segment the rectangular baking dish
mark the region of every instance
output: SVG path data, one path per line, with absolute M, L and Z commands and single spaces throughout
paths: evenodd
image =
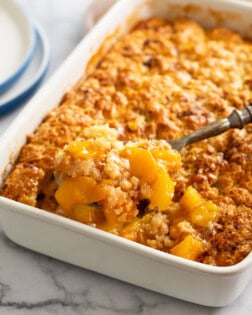
M 42 210 L 0 197 L 0 221 L 6 235 L 16 243 L 41 253 L 148 289 L 188 301 L 209 306 L 222 306 L 232 302 L 242 291 L 251 279 L 252 269 L 252 254 L 236 265 L 229 267 L 215 267 L 183 259 L 127 240 L 108 233 Z M 248 2 L 202 0 L 138 0 L 132 1 L 120 0 L 82 41 L 55 74 L 34 97 L 16 119 L 10 127 L 0 138 L 0 184 L 25 141 L 27 134 L 32 132 L 41 121 L 47 112 L 58 104 L 64 92 L 82 76 L 84 72 L 88 72 L 115 39 L 129 29 L 137 20 L 153 16 L 158 16 L 172 19 L 177 17 L 186 16 L 196 20 L 206 27 L 210 27 L 222 25 L 235 29 L 245 36 L 249 36 L 252 32 L 251 18 L 252 14 L 252 4 Z

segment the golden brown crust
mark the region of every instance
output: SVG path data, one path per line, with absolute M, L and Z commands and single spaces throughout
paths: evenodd
M 251 226 L 252 217 L 251 208 L 247 208 L 243 206 L 237 207 L 234 214 L 229 214 L 227 213 L 220 219 L 219 226 L 215 234 L 210 237 L 210 241 L 211 247 L 209 251 L 204 254 L 201 258 L 202 262 L 216 265 L 225 266 L 232 265 L 241 261 L 247 254 L 251 250 L 252 244 L 252 224 Z
M 122 37 L 103 58 L 92 74 L 87 78 L 81 78 L 73 88 L 65 94 L 59 107 L 49 113 L 33 135 L 28 136 L 28 142 L 23 148 L 16 166 L 6 180 L 1 192 L 6 197 L 53 211 L 60 212 L 54 198 L 55 186 L 53 171 L 55 167 L 55 157 L 60 149 L 80 135 L 86 127 L 107 124 L 117 130 L 121 140 L 142 138 L 159 139 L 174 139 L 211 122 L 227 115 L 235 108 L 242 108 L 252 100 L 252 44 L 231 30 L 220 28 L 206 31 L 196 22 L 185 19 L 170 21 L 154 18 L 139 22 L 130 33 Z M 183 169 L 171 175 L 176 183 L 174 205 L 180 199 L 188 185 L 194 186 L 206 200 L 211 200 L 220 207 L 223 213 L 217 225 L 210 229 L 197 230 L 208 243 L 208 251 L 199 259 L 206 263 L 218 265 L 229 265 L 237 263 L 251 251 L 252 170 L 252 129 L 249 125 L 243 130 L 230 131 L 223 135 L 185 148 L 182 153 Z M 148 245 L 165 251 L 168 243 L 164 246 L 159 235 L 156 244 L 153 237 Z M 169 220 L 165 219 L 166 228 L 162 230 L 166 238 L 169 233 Z
M 34 144 L 41 144 L 46 146 L 50 145 L 51 146 L 62 147 L 68 143 L 76 137 L 83 128 L 90 124 L 91 119 L 86 113 L 74 104 L 65 105 L 64 102 L 61 106 L 55 109 L 48 113 L 46 117 L 40 126 L 35 131 L 33 135 L 28 136 L 28 142 Z
M 33 206 L 35 206 L 37 202 L 37 197 L 39 190 L 40 183 L 44 177 L 45 173 L 40 169 L 32 165 L 19 163 L 15 167 L 6 180 L 3 186 L 1 191 L 1 195 L 14 200 Z

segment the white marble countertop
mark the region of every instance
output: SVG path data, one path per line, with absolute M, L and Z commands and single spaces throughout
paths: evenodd
M 238 299 L 231 305 L 221 308 L 210 308 L 196 305 L 165 296 L 103 276 L 99 274 L 67 264 L 20 247 L 7 239 L 0 225 L 0 315 L 59 314 L 78 314 L 111 315 L 115 314 L 128 315 L 140 314 L 161 315 L 165 314 L 180 315 L 184 314 L 191 315 L 248 315 L 252 314 L 252 282 Z M 35 19 L 39 21 L 47 33 L 51 47 L 51 63 L 46 77 L 49 77 L 80 40 L 83 33 L 83 13 L 90 0 L 20 0 Z M 25 104 L 20 107 L 0 117 L 0 135 L 2 133 Z

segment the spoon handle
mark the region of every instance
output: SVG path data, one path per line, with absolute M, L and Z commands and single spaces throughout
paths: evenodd
M 237 128 L 241 129 L 247 124 L 252 122 L 252 102 L 251 104 L 240 110 L 235 110 L 226 118 L 218 120 L 191 133 L 181 138 L 176 140 L 168 141 L 172 148 L 180 152 L 184 146 L 221 134 L 229 129 Z

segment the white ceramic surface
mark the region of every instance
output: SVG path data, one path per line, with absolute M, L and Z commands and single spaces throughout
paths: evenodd
M 4 112 L 20 104 L 21 101 L 34 91 L 43 77 L 47 68 L 49 60 L 49 45 L 47 37 L 42 28 L 35 22 L 33 23 L 36 35 L 36 45 L 34 53 L 30 62 L 24 72 L 21 76 L 15 83 L 15 84 L 6 91 L 0 95 L 0 113 Z
M 14 0 L 0 0 L 0 91 L 5 89 L 14 82 L 25 69 L 28 64 L 33 52 L 34 46 L 34 33 L 29 17 L 25 14 L 24 10 L 20 7 L 19 3 Z
M 0 216 L 3 229 L 9 238 L 22 245 L 45 254 L 132 283 L 173 296 L 201 304 L 217 306 L 224 305 L 234 300 L 240 293 L 251 278 L 251 255 L 238 265 L 231 267 L 213 267 L 181 259 L 128 241 L 70 220 L 27 206 L 0 197 Z M 0 141 L 0 169 L 4 169 L 8 163 L 10 154 L 17 154 L 19 148 L 25 140 L 25 135 L 33 130 L 47 111 L 56 105 L 64 90 L 77 79 L 83 72 L 79 65 L 85 66 L 89 58 L 97 49 L 105 36 L 113 31 L 117 25 L 122 25 L 128 16 L 141 1 L 134 1 L 130 6 L 128 1 L 124 0 L 117 4 L 76 49 L 59 70 L 29 104 Z M 239 22 L 229 21 L 236 27 L 246 35 L 248 28 L 252 9 L 251 5 L 241 4 L 231 1 L 211 1 L 206 4 L 218 10 L 230 10 L 241 16 Z M 146 17 L 150 14 L 173 15 L 174 11 L 164 10 L 168 5 L 175 1 L 161 0 L 155 3 L 156 7 L 144 7 L 143 11 L 138 11 L 139 15 Z M 201 18 L 198 12 L 196 18 L 204 24 L 206 11 L 203 11 Z M 190 1 L 202 6 L 206 6 L 200 1 Z M 185 4 L 189 2 L 180 0 L 175 3 Z M 45 234 L 50 242 L 40 237 Z M 207 19 L 214 25 L 214 19 Z
M 111 7 L 119 0 L 101 0 L 103 1 L 97 0 L 92 0 L 92 1 L 85 12 L 84 17 L 84 34 L 85 34 L 92 29 L 97 22 L 109 9 Z

